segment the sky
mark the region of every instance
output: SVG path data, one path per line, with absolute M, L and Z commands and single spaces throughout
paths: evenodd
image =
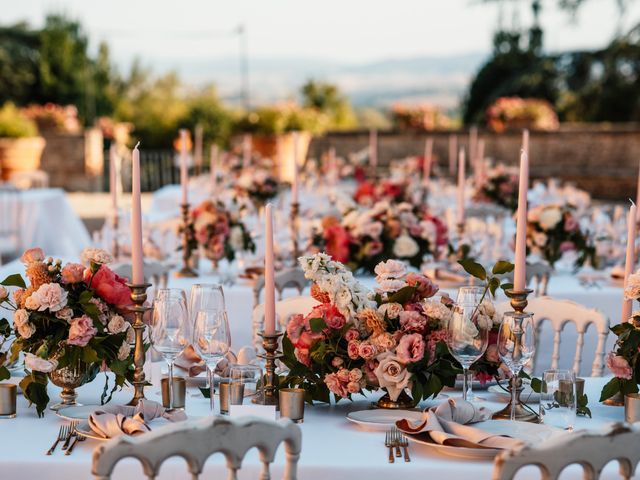
M 358 105 L 385 105 L 400 101 L 432 103 L 447 108 L 456 108 L 474 73 L 491 51 L 491 41 L 500 19 L 504 26 L 531 26 L 530 0 L 505 0 L 488 4 L 476 0 L 259 0 L 0 0 L 0 23 L 7 24 L 25 20 L 35 27 L 42 25 L 46 13 L 63 13 L 80 21 L 89 37 L 91 51 L 95 52 L 100 41 L 106 41 L 120 71 L 126 73 L 135 57 L 158 73 L 175 70 L 187 84 L 200 85 L 213 82 L 224 100 L 237 101 L 240 87 L 240 38 L 237 34 L 239 24 L 246 28 L 252 99 L 263 103 L 292 97 L 306 79 L 313 78 L 335 82 Z M 603 47 L 610 41 L 619 25 L 615 0 L 587 0 L 574 22 L 568 13 L 557 10 L 558 0 L 543 0 L 541 22 L 545 32 L 545 48 L 549 51 Z M 640 19 L 640 2 L 633 2 L 622 22 L 623 31 L 631 27 L 634 19 Z

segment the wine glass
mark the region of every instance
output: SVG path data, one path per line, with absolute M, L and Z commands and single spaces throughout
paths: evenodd
M 505 312 L 499 329 L 497 346 L 499 355 L 504 364 L 508 367 L 513 377 L 517 377 L 520 371 L 530 358 L 532 358 L 535 352 L 535 327 L 532 313 Z M 511 420 L 515 421 L 516 407 L 517 401 L 516 388 L 512 388 Z
M 489 332 L 491 328 L 491 321 L 479 313 L 479 303 L 457 303 L 454 307 L 448 326 L 447 344 L 452 355 L 461 365 L 463 369 L 463 400 L 468 400 L 472 393 L 469 372 L 470 366 L 482 356 L 487 348 L 489 340 Z
M 189 343 L 190 337 L 190 331 L 184 291 L 177 289 L 159 289 L 154 302 L 152 324 L 150 330 L 150 339 L 156 351 L 161 354 L 168 365 L 169 391 L 169 408 L 173 409 L 173 368 L 175 359 Z
M 226 312 L 219 310 L 202 310 L 197 313 L 194 329 L 193 344 L 198 354 L 202 357 L 206 364 L 208 370 L 211 412 L 214 410 L 214 371 L 218 364 L 225 356 L 229 352 L 231 341 Z

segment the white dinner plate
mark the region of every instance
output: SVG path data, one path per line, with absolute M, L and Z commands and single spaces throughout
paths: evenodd
M 76 406 L 72 406 L 61 408 L 56 411 L 56 415 L 60 416 L 62 418 L 70 421 L 81 420 L 87 420 L 92 412 L 102 407 L 99 405 L 78 405 Z
M 474 424 L 472 426 L 488 432 L 500 435 L 507 435 L 513 438 L 522 440 L 526 443 L 537 443 L 548 439 L 553 436 L 565 433 L 563 430 L 546 425 L 533 423 L 504 420 L 489 420 L 487 421 Z M 462 458 L 491 460 L 503 450 L 499 449 L 485 448 L 487 449 L 476 448 L 456 447 L 438 444 L 427 438 L 423 435 L 419 436 L 405 435 L 412 442 L 427 446 L 433 450 L 446 455 Z
M 101 437 L 92 430 L 87 421 L 81 422 L 76 426 L 76 431 L 81 435 L 93 439 L 101 441 L 105 441 L 110 439 Z
M 380 409 L 368 409 L 348 413 L 346 418 L 350 421 L 360 426 L 370 430 L 385 430 L 395 425 L 396 421 L 404 419 L 414 422 L 419 421 L 422 417 L 422 412 L 418 410 L 402 410 Z

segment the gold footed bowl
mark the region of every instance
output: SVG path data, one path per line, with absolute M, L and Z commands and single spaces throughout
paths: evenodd
M 395 401 L 391 400 L 389 393 L 387 393 L 377 401 L 376 405 L 378 408 L 389 409 L 408 409 L 413 408 L 414 404 L 412 398 L 403 390 Z
M 76 401 L 77 395 L 75 389 L 93 380 L 96 376 L 99 370 L 97 365 L 93 364 L 89 365 L 81 361 L 56 370 L 48 374 L 52 383 L 62 389 L 60 394 L 61 402 L 50 407 L 51 410 L 56 411 L 62 408 L 73 406 L 82 406 Z

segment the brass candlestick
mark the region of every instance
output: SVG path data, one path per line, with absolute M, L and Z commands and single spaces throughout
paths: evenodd
M 144 396 L 145 376 L 144 372 L 145 354 L 143 335 L 145 327 L 143 319 L 144 313 L 151 308 L 145 305 L 147 297 L 147 289 L 152 285 L 148 283 L 126 285 L 131 289 L 131 298 L 134 303 L 129 309 L 134 315 L 134 320 L 132 324 L 135 334 L 134 359 L 134 374 L 133 379 L 134 395 L 128 405 L 136 406 Z
M 175 273 L 175 277 L 180 277 L 193 278 L 198 276 L 197 272 L 191 268 L 190 263 L 192 255 L 192 250 L 190 246 L 192 232 L 192 228 L 189 216 L 189 203 L 181 204 L 183 223 L 182 229 L 183 239 L 182 243 L 183 255 L 182 257 L 183 261 L 183 265 L 181 269 Z
M 300 255 L 299 246 L 298 236 L 299 228 L 299 202 L 291 203 L 290 220 L 290 228 L 292 239 L 292 246 L 293 266 L 297 265 L 297 260 Z
M 259 333 L 263 340 L 263 346 L 265 353 L 257 355 L 265 360 L 265 371 L 262 392 L 253 398 L 253 403 L 264 405 L 275 405 L 277 410 L 279 403 L 276 381 L 276 376 L 275 372 L 276 366 L 275 361 L 283 356 L 281 351 L 278 350 L 280 338 L 283 336 L 283 332 L 276 332 L 272 334 L 268 334 L 263 331 Z
M 524 407 L 520 399 L 520 396 L 523 390 L 522 379 L 516 376 L 512 376 L 509 382 L 508 392 L 511 394 L 514 388 L 516 392 L 516 407 L 515 416 L 516 420 L 529 422 L 538 423 L 539 419 L 538 415 Z M 526 288 L 521 291 L 516 291 L 512 289 L 506 290 L 505 293 L 510 299 L 510 303 L 513 309 L 517 313 L 523 313 L 528 304 L 527 296 L 534 291 Z M 498 419 L 511 420 L 512 405 L 510 401 L 503 409 L 493 414 L 493 419 Z M 518 341 L 514 347 L 514 352 L 521 347 Z

